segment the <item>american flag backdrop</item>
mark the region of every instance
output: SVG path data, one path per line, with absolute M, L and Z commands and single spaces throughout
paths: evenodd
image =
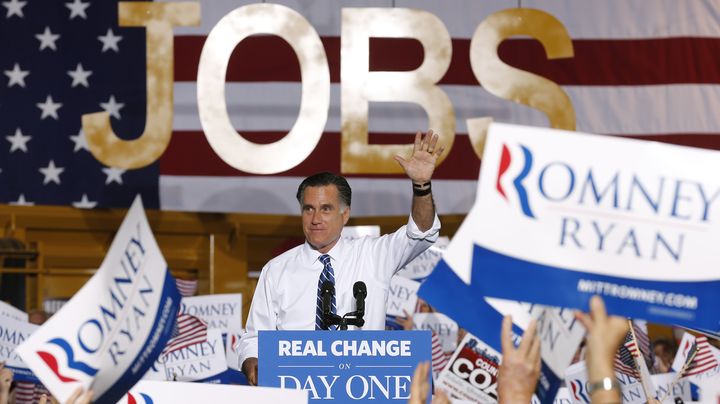
M 145 37 L 143 29 L 117 27 L 117 1 L 29 1 L 9 0 L 1 3 L 0 12 L 0 95 L 0 170 L 0 202 L 19 204 L 72 205 L 79 207 L 128 207 L 136 194 L 141 193 L 146 207 L 159 208 L 159 163 L 140 170 L 126 171 L 103 166 L 89 153 L 79 117 L 84 113 L 108 110 L 117 133 L 130 137 L 142 133 L 145 113 Z
M 539 41 L 527 38 L 507 39 L 497 51 L 506 63 L 557 82 L 571 99 L 580 131 L 720 149 L 720 62 L 720 3 L 708 0 L 591 0 L 580 2 L 573 0 L 356 0 L 300 0 L 276 2 L 298 11 L 319 33 L 327 54 L 332 85 L 329 117 L 319 144 L 305 161 L 284 173 L 262 176 L 237 171 L 223 162 L 208 145 L 199 120 L 196 96 L 197 63 L 206 37 L 214 25 L 231 10 L 252 2 L 241 0 L 201 0 L 201 26 L 175 28 L 173 139 L 158 162 L 144 169 L 127 171 L 103 168 L 85 148 L 80 127 L 80 114 L 106 110 L 111 114 L 114 132 L 127 139 L 143 133 L 145 109 L 144 28 L 118 28 L 116 0 L 8 0 L 0 2 L 0 142 L 0 203 L 71 204 L 81 207 L 128 206 L 135 194 L 140 192 L 147 207 L 175 210 L 298 214 L 293 194 L 301 178 L 320 170 L 340 171 L 340 36 L 342 7 L 396 7 L 421 9 L 438 16 L 452 37 L 452 62 L 440 85 L 451 100 L 456 116 L 456 140 L 446 160 L 439 166 L 432 183 L 439 213 L 466 213 L 473 203 L 480 161 L 470 147 L 466 119 L 489 116 L 500 122 L 547 126 L 547 118 L 540 111 L 498 98 L 485 91 L 473 74 L 469 60 L 470 40 L 477 26 L 493 12 L 518 7 L 540 9 L 554 16 L 565 26 L 573 43 L 573 58 L 548 60 Z M 226 101 L 232 123 L 247 139 L 260 143 L 276 141 L 292 127 L 297 115 L 301 90 L 299 68 L 291 48 L 278 37 L 256 36 L 243 41 L 235 50 L 226 75 Z M 349 176 L 355 195 L 353 215 L 407 214 L 410 201 L 409 185 L 402 175 L 358 175 Z M 427 129 L 428 120 L 420 106 L 407 103 L 370 103 L 369 123 L 370 143 L 410 143 L 413 132 Z M 424 54 L 420 44 L 410 39 L 372 39 L 371 43 L 370 70 L 411 70 L 420 65 Z

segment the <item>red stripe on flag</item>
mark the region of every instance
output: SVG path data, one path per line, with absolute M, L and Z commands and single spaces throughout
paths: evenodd
M 720 66 L 715 61 L 715 55 L 720 54 L 720 38 L 681 37 L 676 38 L 628 39 L 573 39 L 574 58 L 548 60 L 543 47 L 538 41 L 530 39 L 513 39 L 504 41 L 498 48 L 498 54 L 502 60 L 513 66 L 542 76 L 562 85 L 639 85 L 689 83 L 720 83 Z M 230 59 L 226 77 L 227 82 L 260 82 L 267 81 L 300 82 L 300 73 L 297 58 L 289 45 L 277 36 L 257 36 L 245 39 L 235 49 Z M 404 38 L 370 38 L 370 71 L 404 71 L 419 67 L 425 54 L 418 40 Z M 175 36 L 175 49 L 183 50 L 175 54 L 175 81 L 196 81 L 199 58 L 206 36 Z M 479 85 L 471 69 L 469 54 L 470 39 L 452 39 L 452 59 L 448 70 L 440 84 Z M 340 37 L 321 37 L 327 55 L 332 83 L 340 83 Z
M 243 176 L 252 175 L 237 170 L 227 164 L 213 151 L 202 132 L 175 132 L 167 149 L 160 161 L 160 171 L 162 175 Z M 297 166 L 287 171 L 273 176 L 295 176 L 304 177 L 322 171 L 340 172 L 340 133 L 325 133 L 317 146 L 307 159 Z M 451 152 L 443 163 L 436 170 L 433 179 L 466 179 L 473 180 L 478 178 L 480 161 L 475 155 L 467 136 L 457 136 Z M 406 144 L 409 154 L 415 134 L 385 134 L 373 133 L 369 139 L 371 144 Z M 268 143 L 280 139 L 286 133 L 270 132 L 243 132 L 243 136 L 250 141 L 257 143 Z M 405 175 L 346 175 L 350 177 L 405 178 Z
M 160 171 L 162 175 L 191 176 L 256 176 L 235 169 L 224 162 L 212 149 L 202 131 L 176 131 L 160 161 Z M 469 180 L 477 179 L 480 167 L 480 159 L 475 155 L 468 134 L 457 134 L 451 151 L 443 163 L 439 165 L 432 178 L 436 179 Z M 322 171 L 340 172 L 340 134 L 336 132 L 329 132 L 324 134 L 314 151 L 299 165 L 285 172 L 272 176 L 291 176 L 304 177 Z M 623 137 L 710 149 L 720 150 L 720 134 L 689 134 L 645 135 L 637 134 Z M 369 140 L 371 144 L 407 144 L 409 152 L 415 134 L 402 134 L 370 133 Z M 285 136 L 284 132 L 256 132 L 242 132 L 245 138 L 251 142 L 265 144 L 274 142 Z M 349 177 L 405 178 L 403 174 L 391 175 L 356 175 L 350 174 Z

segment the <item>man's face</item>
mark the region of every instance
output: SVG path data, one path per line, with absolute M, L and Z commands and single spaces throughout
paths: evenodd
M 342 229 L 349 219 L 350 207 L 345 207 L 341 208 L 339 193 L 335 185 L 326 185 L 328 186 L 308 187 L 304 190 L 302 205 L 302 215 L 303 231 L 308 242 L 321 253 L 327 253 L 335 244 L 340 237 Z

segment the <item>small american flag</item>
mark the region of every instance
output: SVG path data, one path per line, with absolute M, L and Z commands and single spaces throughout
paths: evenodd
M 620 373 L 639 379 L 640 375 L 637 369 L 634 355 L 637 355 L 637 347 L 631 332 L 628 332 L 624 342 L 616 353 L 614 363 L 615 370 Z
M 202 320 L 194 316 L 187 314 L 178 314 L 176 325 L 173 331 L 172 337 L 166 346 L 161 355 L 165 355 L 171 352 L 193 345 L 207 341 L 207 324 Z
M 15 390 L 15 402 L 18 404 L 32 404 L 36 402 L 35 397 L 35 383 L 27 382 L 17 382 Z
M 646 324 L 633 321 L 633 328 L 635 335 L 636 341 L 640 351 L 644 357 L 645 363 L 649 364 L 653 364 L 655 362 L 654 353 L 651 347 L 650 340 L 647 332 L 647 328 Z
M 432 335 L 432 363 L 433 373 L 436 378 L 448 362 L 448 358 L 445 354 L 443 350 L 441 342 L 437 334 L 433 330 Z
M 706 336 L 705 335 L 696 337 L 695 341 L 691 346 L 687 353 L 687 358 L 692 361 L 686 366 L 686 369 L 684 375 L 689 376 L 697 375 L 708 371 L 718 366 L 718 361 L 715 357 L 712 351 Z M 692 354 L 693 351 L 697 351 L 693 358 Z
M 198 280 L 187 280 L 176 278 L 176 284 L 179 291 L 182 297 L 190 297 L 195 295 L 197 291 L 198 285 Z
M 42 394 L 46 394 L 50 398 L 50 394 L 44 385 L 30 382 L 17 382 L 15 390 L 15 404 L 34 404 L 39 402 Z

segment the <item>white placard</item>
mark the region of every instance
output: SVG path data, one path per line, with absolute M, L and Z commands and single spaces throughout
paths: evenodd
M 17 321 L 28 322 L 28 314 L 21 310 L 5 302 L 0 301 L 0 321 L 3 317 L 13 319 Z
M 458 345 L 457 335 L 458 333 L 458 324 L 447 316 L 441 313 L 416 313 L 412 315 L 415 329 L 424 330 L 431 330 L 437 335 L 441 343 L 444 352 L 454 352 Z
M 188 297 L 183 297 L 181 305 L 181 314 L 188 314 L 199 318 L 207 323 L 208 327 L 222 330 L 223 333 L 240 333 L 242 330 L 242 294 L 238 293 L 232 294 L 219 294 Z
M 656 397 L 659 401 L 661 399 L 663 404 L 675 404 L 675 398 L 681 398 L 685 402 L 691 402 L 692 398 L 690 381 L 686 378 L 676 380 L 677 373 L 664 373 L 651 375 L 652 382 L 656 389 Z
M 404 309 L 409 314 L 414 313 L 417 302 L 417 291 L 421 283 L 399 276 L 394 276 L 391 280 L 386 305 L 387 311 L 387 315 L 396 316 L 405 316 Z
M 171 335 L 180 302 L 180 296 L 151 230 L 139 196 L 134 201 L 114 239 L 104 260 L 95 274 L 65 306 L 16 349 L 19 355 L 55 397 L 64 403 L 78 386 L 93 389 L 97 402 L 115 402 L 140 379 L 158 356 Z
M 207 341 L 195 344 L 179 349 L 172 351 L 161 356 L 157 363 L 163 366 L 163 372 L 166 380 L 179 381 L 192 381 L 205 379 L 223 372 L 228 369 L 221 330 L 217 329 L 207 329 Z
M 570 398 L 574 404 L 586 404 L 590 403 L 590 396 L 588 390 L 589 385 L 587 371 L 585 362 L 581 361 L 568 367 L 565 373 L 565 378 L 566 384 Z M 634 404 L 645 404 L 646 400 L 642 384 L 638 380 L 623 374 L 616 373 L 616 380 L 620 383 L 623 403 Z
M 135 385 L 117 404 L 141 403 L 146 404 L 156 403 L 160 404 L 169 403 L 222 403 L 231 402 L 261 404 L 306 404 L 308 400 L 307 390 L 286 389 L 251 386 L 228 385 L 204 383 L 171 382 L 149 381 L 143 380 Z
M 589 298 L 596 293 L 604 298 L 608 312 L 658 322 L 712 329 L 718 328 L 718 317 L 714 309 L 720 306 L 720 274 L 712 268 L 720 266 L 720 220 L 720 179 L 713 168 L 720 161 L 718 152 L 604 136 L 503 124 L 491 124 L 484 153 L 477 200 L 450 244 L 439 267 L 450 271 L 467 285 L 467 290 L 457 290 L 462 294 L 532 302 L 552 306 L 586 309 Z M 439 276 L 444 282 L 435 286 L 439 291 L 452 285 L 452 278 Z M 433 304 L 433 285 L 423 286 L 423 294 Z M 442 308 L 443 312 L 453 317 L 455 309 Z
M 30 337 L 30 335 L 39 328 L 37 325 L 31 324 L 25 321 L 20 321 L 10 318 L 2 318 L 0 322 L 0 362 L 4 362 L 6 367 L 10 368 L 15 374 L 14 381 L 37 381 L 32 373 L 16 352 L 16 348 Z
M 448 363 L 438 376 L 436 385 L 455 398 L 480 403 L 496 403 L 498 398 L 497 391 L 497 378 L 502 355 L 471 334 L 467 333 L 451 357 Z

